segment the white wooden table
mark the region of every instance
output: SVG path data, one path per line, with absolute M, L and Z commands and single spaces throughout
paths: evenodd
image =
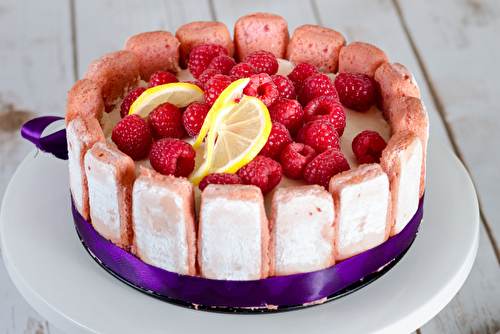
M 470 173 L 477 191 L 481 210 L 480 245 L 474 266 L 464 285 L 451 302 L 435 317 L 416 332 L 422 334 L 447 333 L 469 333 L 494 334 L 500 330 L 500 179 L 500 156 L 497 149 L 500 144 L 500 106 L 497 97 L 500 92 L 500 40 L 497 35 L 500 30 L 500 2 L 496 0 L 333 0 L 290 0 L 286 2 L 277 0 L 178 0 L 130 0 L 126 1 L 110 0 L 28 0 L 18 1 L 0 0 L 0 203 L 11 177 L 19 164 L 34 146 L 20 137 L 20 127 L 31 118 L 44 115 L 64 115 L 66 94 L 76 80 L 82 78 L 90 62 L 105 53 L 122 49 L 126 38 L 141 32 L 161 29 L 175 32 L 179 26 L 192 21 L 222 21 L 232 30 L 237 18 L 252 12 L 269 12 L 281 15 L 288 21 L 290 33 L 302 24 L 317 24 L 340 31 L 349 43 L 357 40 L 374 44 L 386 52 L 392 62 L 402 63 L 414 73 L 430 116 L 431 133 L 453 149 Z M 34 310 L 20 295 L 7 273 L 0 252 L 0 333 L 62 333 Z

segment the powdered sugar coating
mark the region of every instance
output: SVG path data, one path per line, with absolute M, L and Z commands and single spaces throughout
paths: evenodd
M 78 116 L 69 123 L 66 130 L 66 136 L 68 144 L 68 164 L 70 180 L 70 187 L 75 205 L 79 211 L 86 220 L 90 220 L 90 211 L 87 178 L 84 166 L 84 157 L 88 150 L 97 142 L 104 142 L 105 140 L 98 121 L 92 116 L 88 115 Z
M 268 223 L 264 212 L 262 195 L 257 187 L 244 185 L 208 185 L 202 194 L 198 238 L 198 261 L 202 277 L 216 279 L 239 280 L 252 280 L 264 278 L 268 275 L 267 257 L 268 235 L 267 227 Z
M 374 247 L 384 242 L 387 238 L 388 231 L 389 185 L 389 181 L 387 176 L 378 164 L 369 164 L 358 167 L 334 176 L 330 182 L 330 190 L 335 202 L 337 213 L 336 224 L 338 229 L 337 246 L 337 260 L 344 260 Z
M 89 150 L 85 156 L 85 167 L 88 181 L 89 193 L 90 214 L 93 227 L 102 235 L 109 240 L 123 248 L 129 248 L 132 241 L 131 216 L 132 187 L 135 180 L 135 169 L 134 164 L 131 158 L 106 143 L 98 142 Z
M 289 275 L 302 272 L 309 272 L 329 267 L 335 263 L 334 248 L 335 231 L 333 226 L 335 215 L 332 196 L 321 187 L 315 185 L 309 186 L 281 188 L 276 191 L 273 197 L 272 214 L 270 222 L 271 236 L 270 247 L 271 269 L 270 275 L 275 276 Z
M 381 161 L 381 167 L 387 174 L 389 178 L 392 201 L 392 217 L 393 215 L 392 227 L 390 236 L 397 234 L 404 228 L 410 219 L 415 213 L 419 204 L 419 191 L 421 170 L 422 154 L 422 146 L 419 137 L 414 133 L 408 130 L 404 130 L 393 135 L 390 140 L 386 149 L 383 153 Z
M 195 226 L 193 202 L 193 185 L 185 179 L 171 176 L 164 176 L 145 168 L 141 168 L 141 175 L 134 184 L 133 193 L 134 247 L 138 257 L 145 262 L 163 269 L 185 275 L 195 275 Z

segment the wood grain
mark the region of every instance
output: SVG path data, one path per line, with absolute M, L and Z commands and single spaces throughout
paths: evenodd
M 492 66 L 494 57 L 500 53 L 500 41 L 496 35 L 500 28 L 500 4 L 496 1 L 467 1 L 451 0 L 436 2 L 427 0 L 417 4 L 411 1 L 399 1 L 401 12 L 417 50 L 426 50 L 420 53 L 420 57 L 436 96 L 439 107 L 449 129 L 457 151 L 470 173 L 477 190 L 483 219 L 481 229 L 481 243 L 473 269 L 466 283 L 448 306 L 420 330 L 422 334 L 433 333 L 496 333 L 500 328 L 500 291 L 498 285 L 500 278 L 498 267 L 498 245 L 494 240 L 500 240 L 500 228 L 498 199 L 500 198 L 500 177 L 497 171 L 500 166 L 500 158 L 491 152 L 495 151 L 500 143 L 500 135 L 496 129 L 500 124 L 500 116 L 497 98 L 499 85 L 496 79 L 500 74 L 500 67 Z
M 22 138 L 19 131 L 22 124 L 29 119 L 43 115 L 56 115 L 63 116 L 67 92 L 75 80 L 73 66 L 70 7 L 68 1 L 60 0 L 41 2 L 34 0 L 25 1 L 0 1 L 0 202 L 1 202 L 10 179 L 19 164 L 34 147 Z M 19 293 L 8 275 L 0 252 L 0 332 L 5 333 L 46 334 L 63 334 L 57 328 L 50 324 L 31 307 Z

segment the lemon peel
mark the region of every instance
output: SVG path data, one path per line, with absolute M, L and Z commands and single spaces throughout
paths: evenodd
M 195 85 L 187 83 L 171 83 L 169 84 L 161 85 L 154 87 L 148 89 L 139 96 L 130 107 L 129 114 L 137 114 L 144 118 L 159 105 L 168 102 L 179 108 L 185 107 L 194 102 L 204 102 L 204 93 L 200 88 Z

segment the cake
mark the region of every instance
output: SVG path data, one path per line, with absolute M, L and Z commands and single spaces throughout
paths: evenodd
M 376 247 L 401 232 L 416 212 L 424 193 L 426 145 L 428 136 L 428 116 L 411 72 L 399 63 L 392 63 L 383 51 L 368 43 L 358 42 L 347 43 L 340 32 L 310 24 L 298 27 L 290 37 L 286 21 L 278 15 L 255 12 L 237 20 L 232 41 L 228 28 L 221 22 L 193 22 L 180 27 L 175 34 L 164 31 L 145 32 L 128 38 L 123 49 L 104 55 L 90 64 L 84 79 L 77 81 L 68 94 L 66 117 L 71 192 L 76 209 L 101 236 L 149 265 L 179 274 L 212 280 L 251 281 L 323 270 Z M 207 117 L 212 102 L 232 83 L 242 78 L 250 78 L 242 93 L 257 96 L 273 123 L 256 158 L 230 175 L 206 175 L 200 184 L 189 181 L 197 162 L 187 156 L 205 157 L 195 141 L 182 117 Z M 153 109 L 166 108 L 169 116 L 128 115 L 130 108 L 148 90 L 167 84 L 181 87 L 182 82 L 189 82 L 189 91 L 205 90 L 205 99 L 174 106 L 163 101 Z M 124 120 L 142 127 L 135 142 L 118 139 L 116 133 Z M 354 101 L 346 83 L 353 79 L 369 98 L 368 102 Z M 177 122 L 182 128 L 163 135 L 154 129 L 153 122 Z M 178 161 L 172 172 L 157 168 L 158 161 Z M 174 158 L 168 152 L 173 147 L 181 153 Z M 203 52 L 214 53 L 209 60 L 202 58 Z M 293 112 L 290 118 L 282 110 Z M 154 154 L 151 147 L 160 146 Z

